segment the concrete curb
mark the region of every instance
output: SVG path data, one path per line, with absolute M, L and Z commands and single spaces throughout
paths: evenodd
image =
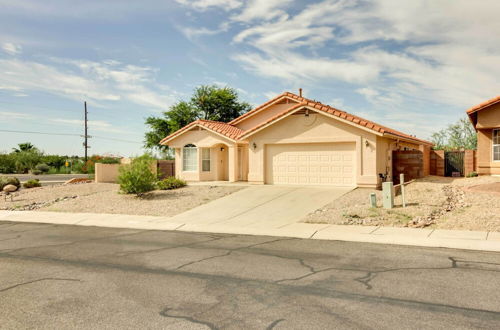
M 170 218 L 166 217 L 145 216 L 112 214 L 74 213 L 30 211 L 0 211 L 0 221 L 59 224 L 72 225 L 153 230 L 167 230 L 189 232 L 204 232 L 251 235 L 290 237 L 308 239 L 331 240 L 385 244 L 446 248 L 500 252 L 500 232 L 462 231 L 458 230 L 424 229 L 385 227 L 294 223 L 276 228 L 272 228 L 260 226 L 234 226 L 219 224 L 201 224 L 177 222 Z

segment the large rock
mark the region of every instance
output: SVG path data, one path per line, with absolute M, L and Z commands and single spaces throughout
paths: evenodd
M 7 193 L 11 193 L 17 191 L 18 187 L 14 185 L 10 184 L 9 184 L 5 186 L 4 185 L 3 191 Z

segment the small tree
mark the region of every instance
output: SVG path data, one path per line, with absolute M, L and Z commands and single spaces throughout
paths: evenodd
M 120 167 L 119 172 L 118 182 L 120 185 L 120 189 L 123 193 L 130 194 L 135 194 L 140 196 L 147 192 L 154 190 L 156 187 L 156 183 L 157 179 L 152 170 L 152 164 L 154 160 L 150 155 L 146 154 L 132 160 L 131 164 Z
M 454 124 L 449 125 L 448 127 L 437 132 L 431 135 L 431 141 L 435 144 L 434 149 L 440 150 L 477 149 L 477 135 L 473 126 L 468 118 L 462 118 Z

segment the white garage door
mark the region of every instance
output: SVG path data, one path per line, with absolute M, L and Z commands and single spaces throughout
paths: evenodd
M 278 144 L 266 146 L 266 183 L 271 184 L 325 185 L 355 186 L 355 143 L 332 143 L 330 144 Z

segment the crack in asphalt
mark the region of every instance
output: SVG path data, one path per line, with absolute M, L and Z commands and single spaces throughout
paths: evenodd
M 155 252 L 172 249 L 178 248 L 189 247 L 196 246 L 194 245 L 205 243 L 216 241 L 224 238 L 237 236 L 235 235 L 230 235 L 226 236 L 218 236 L 209 240 L 201 241 L 194 242 L 185 244 L 169 246 L 147 250 L 142 250 L 126 252 L 116 253 L 115 256 L 123 257 L 132 255 L 150 253 Z
M 22 235 L 16 235 L 18 236 L 4 239 L 0 239 L 0 242 L 3 241 L 11 240 L 20 238 Z
M 15 252 L 30 249 L 57 247 L 72 245 L 86 242 L 103 240 L 113 238 L 135 235 L 148 232 L 151 230 L 141 230 L 130 233 L 124 234 L 120 234 L 107 236 L 95 238 L 89 238 L 63 243 L 34 246 L 25 247 L 12 249 L 4 249 L 0 250 L 0 252 Z
M 209 322 L 196 319 L 190 316 L 176 315 L 172 315 L 168 313 L 174 309 L 166 307 L 159 313 L 161 316 L 169 318 L 180 319 L 188 321 L 192 323 L 204 325 L 208 327 L 209 329 L 214 330 L 218 330 L 219 328 L 214 325 L 215 324 Z
M 273 321 L 267 328 L 266 326 L 266 330 L 270 330 L 274 329 L 276 325 L 277 325 L 281 322 L 285 320 L 286 319 L 280 319 Z
M 369 301 L 376 303 L 384 303 L 400 307 L 403 305 L 422 310 L 440 311 L 452 313 L 482 313 L 481 318 L 490 318 L 496 320 L 500 317 L 500 312 L 490 310 L 458 306 L 453 305 L 389 297 L 368 295 L 321 287 L 320 288 L 309 285 L 290 285 L 262 280 L 256 279 L 248 279 L 225 275 L 197 273 L 159 268 L 154 268 L 142 266 L 128 265 L 92 261 L 72 260 L 56 258 L 16 255 L 12 255 L 7 253 L 0 253 L 0 257 L 6 258 L 45 262 L 95 269 L 111 269 L 129 272 L 148 274 L 168 275 L 212 281 L 223 284 L 232 283 L 239 285 L 248 285 L 253 284 L 257 286 L 278 285 L 288 290 L 292 290 L 295 294 L 314 295 L 320 297 L 334 298 L 358 301 L 360 300 Z M 410 268 L 413 269 L 435 269 L 433 268 Z M 483 271 L 485 269 L 477 269 Z
M 186 263 L 177 267 L 176 270 L 178 270 L 184 267 L 194 264 L 202 262 L 208 260 L 217 258 L 224 257 L 231 255 L 234 251 L 239 251 L 266 244 L 268 244 L 280 241 L 291 240 L 296 239 L 294 238 L 283 238 L 281 239 L 276 239 L 269 241 L 262 242 L 238 248 L 230 249 L 228 249 L 225 253 L 218 255 L 208 257 Z
M 42 279 L 38 279 L 21 283 L 17 284 L 14 285 L 6 288 L 0 289 L 0 292 L 4 292 L 18 287 L 34 283 L 44 281 L 67 281 L 80 282 L 82 281 L 78 279 L 66 278 L 40 278 Z

